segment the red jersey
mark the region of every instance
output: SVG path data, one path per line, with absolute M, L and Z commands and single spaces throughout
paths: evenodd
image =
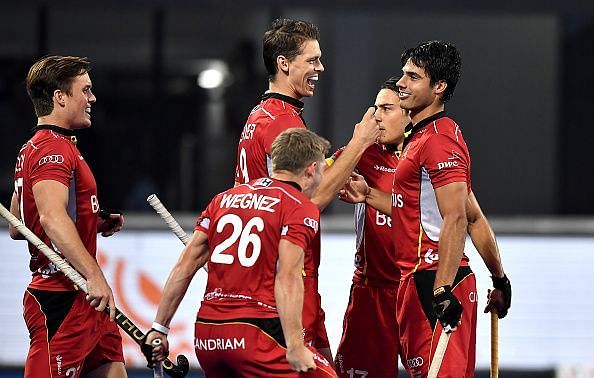
M 354 263 L 355 267 L 353 282 L 373 286 L 393 285 L 398 284 L 400 276 L 393 247 L 390 216 L 378 211 L 374 208 L 363 203 L 355 204 L 356 251 Z M 398 160 L 396 153 L 379 144 L 374 144 L 365 151 L 356 167 L 357 171 L 364 177 L 369 186 L 388 193 L 391 189 Z M 336 160 L 344 148 L 335 152 L 332 158 Z
M 44 180 L 51 180 L 60 182 L 68 188 L 68 199 L 67 212 L 75 225 L 79 236 L 88 252 L 95 258 L 96 253 L 97 227 L 99 206 L 95 179 L 89 167 L 77 148 L 75 143 L 69 136 L 56 131 L 43 129 L 37 131 L 31 139 L 23 146 L 18 154 L 14 178 L 21 214 L 21 218 L 27 227 L 49 246 L 53 246 L 55 250 L 59 252 L 46 234 L 41 224 L 32 189 L 35 184 Z M 73 290 L 73 283 L 62 273 L 39 250 L 29 243 L 30 261 L 30 268 L 33 273 L 30 288 L 53 291 L 66 290 Z
M 465 182 L 469 193 L 471 189 L 470 171 L 471 165 L 469 152 L 458 125 L 442 111 L 422 121 L 415 125 L 410 136 L 406 139 L 404 149 L 395 173 L 392 194 L 392 208 L 393 240 L 399 266 L 403 277 L 418 270 L 437 269 L 439 254 L 438 247 L 441 228 L 443 221 L 437 205 L 434 189 L 455 182 Z M 461 265 L 468 265 L 468 259 L 464 255 Z
M 319 219 L 319 210 L 302 192 L 291 184 L 268 178 L 261 178 L 228 190 L 219 194 L 213 199 L 197 221 L 196 229 L 207 234 L 210 251 L 208 264 L 209 268 L 207 284 L 203 301 L 198 314 L 200 318 L 219 320 L 242 318 L 269 318 L 278 317 L 274 294 L 275 275 L 278 258 L 278 246 L 281 239 L 286 239 L 306 250 L 318 231 Z
M 290 128 L 307 128 L 301 115 L 304 103 L 291 97 L 275 93 L 265 93 L 260 104 L 253 108 L 242 131 L 240 141 L 238 145 L 235 181 L 241 183 L 246 183 L 257 178 L 268 177 L 272 172 L 270 160 L 271 146 L 275 138 L 282 132 Z

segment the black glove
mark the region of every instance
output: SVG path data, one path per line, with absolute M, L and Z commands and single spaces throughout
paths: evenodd
M 501 291 L 504 297 L 502 301 L 503 301 L 503 305 L 497 307 L 497 310 L 499 319 L 503 318 L 508 314 L 508 310 L 511 306 L 511 296 L 512 298 L 511 284 L 507 276 L 505 275 L 501 278 L 497 278 L 499 277 L 492 276 L 493 287 Z
M 435 289 L 433 294 L 432 305 L 438 319 L 447 333 L 451 332 L 453 328 L 457 327 L 462 315 L 463 307 L 451 290 L 451 286 L 447 285 Z
M 152 369 L 154 367 L 153 356 L 152 357 L 153 346 L 149 344 L 147 344 L 147 339 L 150 333 L 153 332 L 160 332 L 155 329 L 151 328 L 144 336 L 142 340 L 141 341 L 140 347 L 143 354 L 147 360 L 147 367 Z M 167 356 L 168 352 L 166 352 Z
M 101 233 L 107 232 L 113 229 L 118 226 L 119 222 L 119 218 L 111 218 L 110 214 L 117 214 L 122 215 L 123 213 L 122 211 L 115 209 L 109 209 L 101 208 L 98 213 L 99 217 L 104 221 L 100 228 Z

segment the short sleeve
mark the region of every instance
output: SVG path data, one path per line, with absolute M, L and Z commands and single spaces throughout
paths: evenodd
M 208 233 L 210 226 L 211 218 L 211 209 L 213 205 L 214 200 L 213 200 L 202 213 L 201 213 L 196 222 L 195 229 L 193 230 L 197 231 L 201 231 L 207 234 L 208 236 L 209 232 Z
M 69 188 L 77 164 L 76 160 L 80 157 L 75 153 L 74 149 L 66 144 L 71 142 L 65 142 L 63 143 L 49 143 L 41 145 L 30 158 L 30 174 L 31 184 L 34 185 L 38 182 L 45 180 L 50 180 L 57 181 Z
M 308 248 L 319 229 L 319 210 L 312 202 L 300 206 L 296 206 L 286 219 L 284 220 L 281 231 L 281 239 L 285 239 L 303 248 L 304 250 Z
M 284 131 L 291 128 L 305 128 L 303 122 L 300 117 L 293 115 L 287 114 L 277 116 L 273 121 L 269 123 L 263 135 L 263 143 L 266 154 L 269 155 L 271 154 L 271 150 L 272 144 L 277 136 Z
M 436 188 L 455 182 L 466 182 L 468 185 L 470 161 L 468 153 L 465 147 L 454 138 L 443 134 L 437 134 L 430 137 L 424 144 L 420 160 L 421 164 L 427 171 L 431 180 L 433 187 Z

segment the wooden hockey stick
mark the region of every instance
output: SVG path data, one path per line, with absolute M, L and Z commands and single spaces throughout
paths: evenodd
M 430 370 L 429 368 L 428 378 L 437 378 L 439 370 L 443 361 L 443 360 L 451 334 L 451 329 L 449 325 L 443 329 L 440 335 L 438 343 L 433 357 L 431 361 Z
M 88 293 L 87 282 L 75 269 L 52 249 L 50 248 L 9 211 L 0 203 L 0 215 L 9 222 L 10 225 L 15 228 L 32 244 L 38 249 L 61 271 L 85 293 Z M 116 314 L 115 319 L 118 326 L 124 330 L 139 346 L 143 343 L 145 334 L 124 314 L 117 308 L 115 310 Z M 189 360 L 183 355 L 177 356 L 177 366 L 168 359 L 162 362 L 163 369 L 170 376 L 176 378 L 186 377 L 189 369 Z M 106 307 L 105 312 L 109 313 L 109 308 Z
M 491 317 L 491 353 L 490 374 L 490 378 L 498 378 L 498 315 L 497 310 L 494 309 L 490 311 Z

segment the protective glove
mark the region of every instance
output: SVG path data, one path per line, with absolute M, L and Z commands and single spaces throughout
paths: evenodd
M 445 285 L 434 290 L 433 294 L 432 305 L 437 317 L 442 325 L 445 332 L 449 333 L 455 330 L 458 325 L 459 325 L 463 309 L 462 306 L 454 294 L 452 293 L 450 285 Z
M 489 290 L 488 297 L 488 302 L 484 312 L 487 313 L 494 309 L 497 311 L 499 320 L 503 318 L 508 314 L 508 310 L 511 306 L 511 298 L 512 294 L 511 289 L 511 284 L 507 276 L 505 275 L 501 278 L 493 276 L 492 275 L 492 279 L 494 290 Z

